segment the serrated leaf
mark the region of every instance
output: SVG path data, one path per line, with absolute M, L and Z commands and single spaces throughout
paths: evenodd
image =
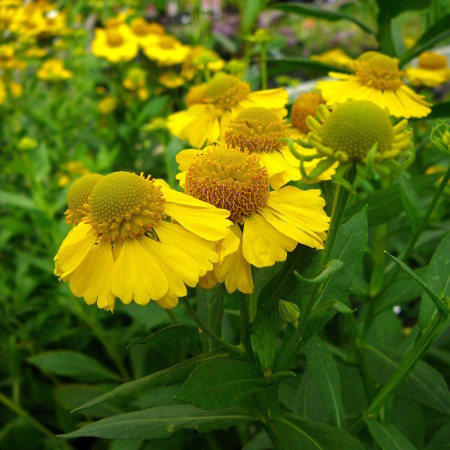
M 345 427 L 346 423 L 346 417 L 342 402 L 340 376 L 335 362 L 330 351 L 316 335 L 304 349 L 308 366 L 310 370 L 316 386 L 331 423 L 340 428 Z
M 293 414 L 286 413 L 270 422 L 268 426 L 278 441 L 278 448 L 293 450 L 327 450 L 334 449 L 357 450 L 364 450 L 364 446 L 360 441 L 345 430 L 321 423 L 309 421 Z
M 209 361 L 201 364 L 195 369 L 184 383 L 176 398 L 207 410 L 226 407 L 238 404 L 247 397 L 253 393 L 266 388 L 268 384 L 257 367 L 244 361 L 230 360 L 217 361 Z
M 169 437 L 176 431 L 180 429 L 193 429 L 202 432 L 225 428 L 240 423 L 246 423 L 256 420 L 245 410 L 236 408 L 223 410 L 205 411 L 190 405 L 170 405 L 168 406 L 159 406 L 141 411 L 122 414 L 107 418 L 87 425 L 78 430 L 59 436 L 65 438 L 88 437 L 96 437 L 110 439 L 159 439 Z
M 394 425 L 387 423 L 382 423 L 372 420 L 366 420 L 369 430 L 372 436 L 380 447 L 385 450 L 414 450 L 415 448 L 400 432 Z
M 276 336 L 276 329 L 272 321 L 271 317 L 266 317 L 258 314 L 252 326 L 251 345 L 260 363 L 262 369 L 272 369 L 275 359 L 277 343 Z
M 111 400 L 118 397 L 130 396 L 136 393 L 153 387 L 169 385 L 183 381 L 194 368 L 200 363 L 209 359 L 213 360 L 220 358 L 225 358 L 229 356 L 228 352 L 224 351 L 220 349 L 212 352 L 193 357 L 176 365 L 136 380 L 119 385 L 114 389 L 89 401 L 74 409 L 73 412 L 92 407 L 105 401 Z
M 84 381 L 96 381 L 113 380 L 120 381 L 121 377 L 116 374 L 105 367 L 93 358 L 77 352 L 65 350 L 59 351 L 51 351 L 38 354 L 28 358 L 28 361 L 36 366 L 43 371 L 51 373 L 55 375 L 71 377 L 75 380 Z

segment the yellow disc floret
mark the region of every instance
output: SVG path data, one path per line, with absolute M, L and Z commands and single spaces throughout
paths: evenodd
M 124 40 L 122 36 L 118 30 L 114 28 L 110 28 L 112 29 L 106 29 L 105 34 L 106 32 L 106 38 L 108 46 L 113 47 L 120 47 L 124 42 Z
M 204 94 L 205 94 L 204 103 L 211 103 L 218 108 L 224 111 L 229 110 L 236 106 L 240 101 L 246 98 L 250 91 L 248 83 L 240 81 L 237 77 L 221 73 L 217 73 L 212 80 L 207 83 L 206 82 Z
M 443 55 L 433 52 L 424 52 L 419 56 L 418 61 L 418 67 L 425 69 L 436 70 L 445 69 L 447 66 L 447 58 Z
M 297 129 L 303 133 L 306 133 L 310 130 L 306 124 L 306 118 L 310 115 L 315 117 L 318 109 L 319 105 L 326 103 L 319 92 L 310 92 L 301 94 L 297 99 L 292 106 L 290 115 L 290 119 L 292 127 Z
M 89 174 L 80 178 L 73 183 L 68 191 L 67 198 L 68 208 L 65 213 L 67 224 L 77 225 L 82 220 L 86 213 L 87 205 L 89 197 L 94 187 L 103 176 L 98 174 Z
M 268 152 L 280 149 L 284 144 L 278 139 L 288 137 L 289 133 L 285 121 L 279 118 L 276 113 L 269 109 L 261 107 L 252 107 L 241 112 L 234 120 L 230 121 L 228 130 L 225 134 L 225 143 L 230 146 L 248 150 L 255 153 Z
M 100 239 L 115 242 L 122 242 L 127 239 L 131 239 L 145 234 L 152 236 L 152 229 L 161 221 L 164 210 L 164 199 L 159 187 L 155 185 L 153 180 L 128 172 L 116 172 L 102 178 L 93 188 L 89 201 L 88 222 L 92 225 Z
M 229 219 L 236 223 L 242 222 L 244 218 L 264 207 L 269 199 L 269 178 L 265 168 L 260 167 L 258 155 L 242 152 L 238 149 L 221 145 L 207 148 L 203 155 L 198 156 L 186 173 L 185 193 L 220 208 L 230 211 Z
M 401 80 L 402 72 L 398 68 L 398 60 L 376 52 L 367 52 L 367 54 L 362 54 L 358 61 L 358 68 L 355 75 L 359 82 L 367 86 L 380 90 L 396 90 L 403 84 Z

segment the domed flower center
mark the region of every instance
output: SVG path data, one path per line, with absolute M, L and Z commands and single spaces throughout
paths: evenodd
M 253 107 L 244 110 L 233 120 L 229 124 L 229 128 L 225 135 L 225 141 L 227 145 L 243 149 L 247 149 L 253 153 L 269 152 L 279 149 L 284 145 L 279 139 L 288 137 L 288 130 L 284 120 L 280 119 L 275 112 L 269 109 L 261 107 Z
M 269 198 L 269 179 L 266 169 L 259 166 L 259 156 L 246 152 L 242 152 L 235 148 L 229 148 L 224 145 L 209 147 L 202 156 L 198 157 L 191 165 L 186 174 L 185 193 L 220 208 L 226 209 L 231 213 L 229 219 L 236 223 L 242 222 L 244 218 L 258 211 L 265 206 Z
M 76 225 L 81 222 L 86 213 L 86 210 L 89 197 L 94 187 L 103 176 L 98 174 L 89 174 L 80 178 L 73 183 L 68 191 L 67 198 L 68 208 L 65 213 L 67 225 L 68 224 Z
M 113 242 L 119 242 L 147 234 L 152 234 L 152 229 L 161 221 L 164 210 L 164 198 L 159 189 L 149 177 L 145 178 L 129 172 L 116 172 L 102 178 L 94 187 L 90 196 L 89 205 L 88 221 L 94 228 L 100 238 Z
M 350 100 L 337 106 L 326 120 L 322 127 L 321 137 L 324 145 L 332 149 L 334 153 L 341 152 L 347 155 L 349 159 L 355 161 L 364 160 L 372 146 L 378 142 L 377 153 L 381 153 L 389 151 L 392 147 L 394 136 L 394 129 L 387 112 L 371 102 L 355 100 Z
M 118 17 L 115 17 L 108 19 L 105 24 L 106 28 L 110 29 L 119 27 L 119 26 L 123 24 L 123 19 Z
M 170 50 L 174 49 L 177 43 L 176 39 L 170 36 L 162 36 L 158 42 L 158 47 L 159 47 L 166 50 Z
M 319 92 L 310 92 L 302 94 L 297 98 L 292 107 L 290 117 L 291 125 L 303 133 L 306 133 L 310 130 L 306 124 L 306 118 L 310 115 L 314 117 L 316 116 L 317 110 L 320 104 L 325 104 L 324 100 Z
M 445 56 L 434 52 L 424 52 L 419 56 L 418 61 L 418 66 L 423 69 L 436 70 L 445 69 L 447 66 L 447 60 Z
M 106 29 L 105 34 L 106 32 L 106 38 L 108 46 L 113 47 L 117 47 L 121 46 L 124 42 L 124 40 L 120 33 L 117 29 L 113 28 L 109 29 Z
M 205 97 L 203 101 L 206 103 L 211 103 L 223 111 L 229 110 L 238 105 L 238 103 L 247 97 L 250 91 L 248 83 L 240 81 L 239 79 L 231 75 L 219 73 L 214 76 L 214 78 L 205 85 L 205 92 L 204 90 Z
M 141 18 L 136 18 L 136 19 L 132 21 L 130 25 L 133 33 L 138 36 L 145 36 L 149 34 L 148 25 L 148 24 L 145 19 Z
M 402 84 L 401 78 L 402 72 L 398 68 L 398 63 L 397 59 L 388 57 L 388 56 L 374 52 L 370 52 L 373 53 L 366 59 L 361 57 L 360 59 L 356 73 L 357 79 L 364 85 L 380 90 L 397 90 Z

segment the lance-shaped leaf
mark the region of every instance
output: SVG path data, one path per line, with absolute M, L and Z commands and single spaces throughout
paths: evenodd
M 387 423 L 381 423 L 377 421 L 371 420 L 366 420 L 369 430 L 372 436 L 380 447 L 385 450 L 415 450 L 415 447 L 410 443 L 406 437 L 402 435 L 398 429 L 394 425 Z
M 337 260 L 331 260 L 326 266 L 320 274 L 315 277 L 311 279 L 305 277 L 301 275 L 295 270 L 294 274 L 298 280 L 308 283 L 315 284 L 323 282 L 334 273 L 342 270 L 344 265 L 341 261 Z

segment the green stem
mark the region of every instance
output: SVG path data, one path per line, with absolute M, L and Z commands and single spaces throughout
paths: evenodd
M 276 380 L 266 389 L 267 412 L 268 419 L 272 419 L 278 417 L 280 412 L 280 407 L 278 394 L 279 384 L 280 380 Z
M 318 273 L 320 273 L 325 266 L 330 260 L 336 241 L 344 213 L 346 204 L 350 194 L 348 190 L 339 183 L 335 193 L 331 218 L 330 228 L 328 232 L 324 250 L 319 263 Z M 289 363 L 291 359 L 297 352 L 301 344 L 302 337 L 304 330 L 314 306 L 320 295 L 323 283 L 316 283 L 313 288 L 310 296 L 300 316 L 298 325 L 294 334 L 291 340 L 287 346 L 284 352 L 280 357 L 274 371 L 280 370 L 286 367 Z M 345 177 L 352 186 L 356 176 L 356 167 L 354 164 L 347 173 Z
M 176 316 L 175 315 L 172 309 L 165 309 L 166 314 L 168 315 L 174 325 L 178 325 L 180 323 Z
M 262 89 L 264 90 L 268 88 L 267 64 L 267 57 L 266 44 L 264 43 L 260 43 L 260 63 L 261 77 Z
M 379 391 L 368 408 L 366 413 L 369 418 L 377 418 L 381 410 L 385 403 L 402 383 L 421 358 L 431 344 L 437 330 L 446 320 L 446 315 L 439 310 L 417 341 L 413 348 L 406 357 L 400 364 L 395 372 L 383 387 Z
M 239 292 L 239 305 L 240 313 L 241 331 L 240 346 L 246 349 L 247 351 L 251 351 L 250 334 L 250 324 L 249 307 L 247 298 L 245 294 Z
M 246 352 L 239 346 L 235 346 L 225 341 L 215 334 L 211 329 L 206 326 L 186 297 L 182 301 L 185 306 L 188 313 L 197 325 L 200 330 L 205 333 L 215 342 L 220 346 L 236 354 L 242 355 Z

